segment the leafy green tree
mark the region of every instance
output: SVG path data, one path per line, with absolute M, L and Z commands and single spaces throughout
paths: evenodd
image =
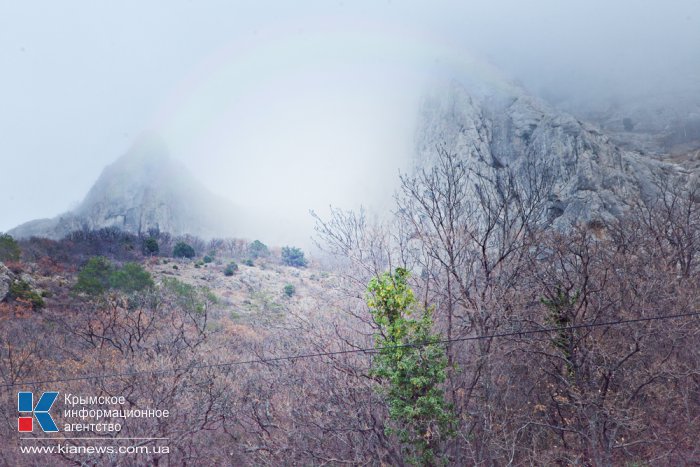
M 286 265 L 296 267 L 305 267 L 307 263 L 302 250 L 296 247 L 283 247 L 281 252 L 282 262 Z
M 257 259 L 261 257 L 265 257 L 269 256 L 269 250 L 267 246 L 263 243 L 258 240 L 254 240 L 248 247 L 249 255 L 252 259 Z
M 149 237 L 144 240 L 143 249 L 144 254 L 150 256 L 157 256 L 159 252 L 159 245 L 157 239 L 154 237 Z
M 389 414 L 395 425 L 386 431 L 396 434 L 401 442 L 408 461 L 415 464 L 434 465 L 438 462 L 438 450 L 441 443 L 453 435 L 454 416 L 445 399 L 442 385 L 446 378 L 447 359 L 445 350 L 439 342 L 441 336 L 432 333 L 432 310 L 418 308 L 412 289 L 407 282 L 409 271 L 398 267 L 393 274 L 388 272 L 371 280 L 368 286 L 367 304 L 379 329 L 375 336 L 375 343 L 379 350 L 374 359 L 372 375 L 386 384 L 382 389 L 389 405 Z
M 94 296 L 100 295 L 107 291 L 110 287 L 110 278 L 115 268 L 107 258 L 100 256 L 90 258 L 79 272 L 77 282 L 73 289 L 76 292 Z
M 290 284 L 288 284 L 284 286 L 284 293 L 287 297 L 291 297 L 295 294 L 296 290 L 294 285 Z
M 103 294 L 109 290 L 114 289 L 129 293 L 139 292 L 154 287 L 154 282 L 150 274 L 140 264 L 134 263 L 127 263 L 121 268 L 117 268 L 107 258 L 100 256 L 90 258 L 78 274 L 78 279 L 76 284 L 73 289 L 75 292 L 82 293 L 95 297 Z
M 140 292 L 147 289 L 153 288 L 155 284 L 149 272 L 144 269 L 140 264 L 134 263 L 126 263 L 121 269 L 113 271 L 110 277 L 109 283 L 112 288 L 128 293 Z
M 7 234 L 2 234 L 0 237 L 0 261 L 19 261 L 21 253 L 21 250 L 18 244 L 11 235 Z
M 194 248 L 190 245 L 184 242 L 178 242 L 175 246 L 173 250 L 173 256 L 177 258 L 186 258 L 191 259 L 195 257 L 195 252 Z
M 225 276 L 233 276 L 236 271 L 238 270 L 238 265 L 234 262 L 230 262 L 227 266 L 224 271 Z

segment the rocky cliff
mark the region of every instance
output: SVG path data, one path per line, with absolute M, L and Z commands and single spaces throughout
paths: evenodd
M 468 163 L 473 171 L 490 176 L 507 169 L 522 178 L 532 166 L 546 167 L 551 183 L 548 199 L 549 220 L 555 228 L 565 229 L 575 223 L 610 219 L 623 213 L 636 198 L 655 196 L 654 178 L 664 174 L 681 175 L 684 171 L 677 165 L 651 158 L 633 150 L 623 149 L 597 128 L 555 109 L 543 102 L 522 92 L 509 90 L 509 93 L 471 95 L 461 84 L 454 82 L 424 100 L 417 141 L 417 162 L 419 166 L 429 165 L 439 146 L 458 154 Z

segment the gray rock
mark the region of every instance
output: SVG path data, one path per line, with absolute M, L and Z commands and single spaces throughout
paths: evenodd
M 36 289 L 37 285 L 36 282 L 32 276 L 26 273 L 21 273 L 19 279 L 27 284 L 28 284 L 31 289 Z
M 9 294 L 10 287 L 14 279 L 14 275 L 4 264 L 0 262 L 0 302 L 6 299 Z
M 436 155 L 436 146 L 442 145 L 448 150 L 459 154 L 472 170 L 491 177 L 504 170 L 511 170 L 522 179 L 534 162 L 547 168 L 552 181 L 547 214 L 550 222 L 555 228 L 566 229 L 577 223 L 611 219 L 625 212 L 633 200 L 656 195 L 654 177 L 660 174 L 679 174 L 683 171 L 679 166 L 647 157 L 635 151 L 622 149 L 598 129 L 554 108 L 518 90 L 497 95 L 473 97 L 459 83 L 452 83 L 442 91 L 427 98 L 423 107 L 417 139 L 417 167 L 429 166 Z

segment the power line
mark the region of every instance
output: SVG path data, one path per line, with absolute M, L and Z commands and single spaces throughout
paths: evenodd
M 38 381 L 30 381 L 0 385 L 0 388 L 8 388 L 20 386 L 35 386 L 39 385 L 97 379 L 108 379 L 122 377 L 145 375 L 153 375 L 173 373 L 183 370 L 217 368 L 255 364 L 264 364 L 303 359 L 358 353 L 373 354 L 383 350 L 413 347 L 423 347 L 427 345 L 444 344 L 468 341 L 528 335 L 542 333 L 627 324 L 660 320 L 665 320 L 696 316 L 700 316 L 700 312 L 689 312 L 680 314 L 656 316 L 622 320 L 583 324 L 561 327 L 554 327 L 498 333 L 488 335 L 463 337 L 437 340 L 428 342 L 412 343 L 371 348 L 360 348 L 327 352 L 312 353 L 266 358 L 234 361 L 230 362 L 199 365 L 195 365 L 188 367 L 170 368 L 95 375 L 89 375 L 58 379 Z

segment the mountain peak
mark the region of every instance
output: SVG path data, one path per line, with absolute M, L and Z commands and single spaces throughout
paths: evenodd
M 129 150 L 117 160 L 105 168 L 78 208 L 55 218 L 28 222 L 12 230 L 12 234 L 17 237 L 41 236 L 52 238 L 60 238 L 75 230 L 87 228 L 94 229 L 113 227 L 136 234 L 143 234 L 155 229 L 177 235 L 188 233 L 205 237 L 230 235 L 235 232 L 231 216 L 237 216 L 237 209 L 229 202 L 213 194 L 200 182 L 193 177 L 183 164 L 170 157 L 167 145 L 156 133 L 148 132 L 139 136 Z

